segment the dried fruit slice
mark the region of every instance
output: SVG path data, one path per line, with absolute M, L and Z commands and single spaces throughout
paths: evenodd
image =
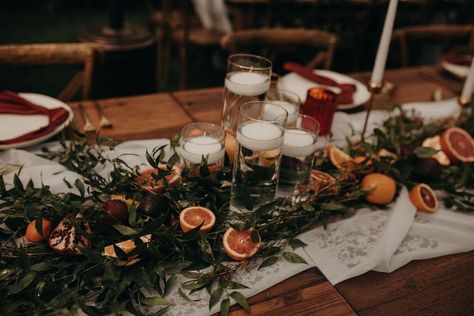
M 145 187 L 146 190 L 150 191 L 161 192 L 163 185 L 163 180 L 157 180 L 152 176 L 158 174 L 158 170 L 154 168 L 148 168 L 141 171 L 139 175 L 136 178 L 136 182 Z M 181 176 L 182 168 L 179 164 L 175 164 L 172 168 L 171 173 L 164 177 L 169 185 L 175 185 L 179 184 L 181 180 Z M 159 164 L 159 168 L 163 170 L 167 170 L 167 166 L 164 164 Z
M 91 248 L 91 241 L 85 236 L 80 233 L 81 230 L 88 234 L 92 234 L 89 224 L 82 214 L 78 213 L 73 219 L 72 215 L 64 217 L 51 233 L 49 237 L 49 246 L 56 252 L 62 254 L 68 254 L 77 255 L 81 254 L 81 249 Z
M 36 228 L 36 220 L 33 221 L 29 223 L 26 230 L 25 237 L 28 242 L 37 243 L 41 242 L 49 236 L 52 230 L 52 225 L 51 221 L 48 220 L 43 218 L 42 221 L 42 234 L 39 233 Z
M 334 166 L 339 169 L 344 169 L 351 168 L 353 163 L 353 161 L 352 157 L 334 145 L 329 145 L 327 148 L 327 155 L 329 159 Z
M 427 212 L 433 212 L 437 210 L 439 203 L 437 197 L 434 193 L 432 189 L 426 184 L 422 183 L 415 186 L 410 192 L 409 196 L 411 201 L 418 211 Z
M 114 244 L 126 253 L 130 252 L 136 247 L 135 243 L 133 239 L 130 239 Z M 120 260 L 114 264 L 120 266 L 130 266 L 142 260 L 137 256 L 132 257 L 128 257 L 127 261 Z M 102 253 L 103 256 L 107 256 L 117 258 L 117 256 L 115 252 L 114 245 L 110 245 L 105 247 Z M 151 233 L 140 237 L 141 241 L 144 243 L 149 243 L 151 240 Z
M 377 173 L 373 173 L 365 176 L 362 181 L 360 185 L 362 189 L 367 189 L 371 190 L 365 197 L 368 202 L 379 205 L 384 205 L 390 203 L 393 199 L 395 195 L 396 191 L 396 182 L 391 178 L 383 174 Z
M 444 151 L 451 161 L 456 162 L 456 161 L 467 162 L 474 162 L 474 140 L 470 134 L 464 130 L 460 128 L 456 127 L 450 127 L 443 132 L 440 138 L 440 142 L 442 150 Z
M 179 218 L 180 226 L 184 233 L 202 224 L 200 231 L 205 232 L 210 231 L 213 227 L 215 223 L 216 219 L 214 213 L 209 209 L 204 207 L 198 206 L 191 206 L 181 211 Z
M 238 231 L 230 227 L 225 233 L 223 239 L 224 250 L 228 256 L 237 261 L 242 261 L 254 256 L 260 247 L 261 242 L 254 243 L 251 236 L 252 230 Z
M 439 151 L 434 155 L 431 157 L 435 159 L 442 165 L 445 166 L 449 166 L 450 164 L 450 160 L 446 154 L 446 153 L 442 151 L 440 140 L 440 136 L 436 134 L 436 136 L 431 137 L 424 140 L 422 144 L 423 147 L 429 147 Z
M 336 184 L 336 179 L 327 173 L 317 170 L 313 169 L 310 176 L 310 189 L 316 192 L 318 192 L 325 187 Z

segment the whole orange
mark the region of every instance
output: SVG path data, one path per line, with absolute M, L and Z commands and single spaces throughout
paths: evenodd
M 365 197 L 368 202 L 379 205 L 384 205 L 390 203 L 393 199 L 395 195 L 396 191 L 396 182 L 391 178 L 383 174 L 377 173 L 373 173 L 365 176 L 362 181 L 360 185 L 362 189 L 366 189 L 371 190 Z
M 35 224 L 36 226 L 36 220 L 33 221 L 28 225 L 25 236 L 27 241 L 30 242 L 34 243 L 38 243 L 47 238 L 50 234 L 52 230 L 52 225 L 51 221 L 48 220 L 43 218 L 42 221 L 42 234 L 38 234 L 40 233 L 36 230 Z

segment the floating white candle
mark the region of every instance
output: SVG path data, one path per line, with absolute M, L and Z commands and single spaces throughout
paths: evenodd
M 269 101 L 273 104 L 279 105 L 280 106 L 285 109 L 288 113 L 287 124 L 288 125 L 295 123 L 298 115 L 299 109 L 297 105 L 289 102 L 277 100 L 278 101 Z
M 261 73 L 255 72 L 234 72 L 228 74 L 225 79 L 225 85 L 227 89 L 236 94 L 244 96 L 256 96 L 261 95 L 267 92 L 269 88 L 270 82 L 269 76 Z
M 474 57 L 473 57 L 468 75 L 466 78 L 461 95 L 461 97 L 467 100 L 472 100 L 472 94 L 474 86 Z
M 387 12 L 382 33 L 380 40 L 376 57 L 372 74 L 371 79 L 371 83 L 381 84 L 383 76 L 392 35 L 394 21 L 395 19 L 398 1 L 399 0 L 390 0 L 389 6 Z
M 286 156 L 293 157 L 302 157 L 307 156 L 313 154 L 316 149 L 316 141 L 315 136 L 306 131 L 297 129 L 286 129 L 284 136 L 284 140 L 282 148 L 282 154 Z
M 183 148 L 181 152 L 182 157 L 189 162 L 195 164 L 201 163 L 203 155 L 204 157 L 208 156 L 208 164 L 214 163 L 222 159 L 224 155 L 224 148 L 222 144 L 218 139 L 207 136 L 200 136 L 190 139 L 184 143 Z
M 281 147 L 283 140 L 283 130 L 277 125 L 265 122 L 248 122 L 239 127 L 237 133 L 237 141 L 243 146 L 249 149 L 257 151 L 263 151 L 270 150 Z

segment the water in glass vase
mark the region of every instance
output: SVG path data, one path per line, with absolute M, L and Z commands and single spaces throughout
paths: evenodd
M 250 121 L 240 125 L 237 131 L 237 159 L 233 171 L 233 178 L 231 202 L 231 208 L 242 211 L 247 210 L 252 210 L 261 205 L 271 202 L 275 197 L 277 188 L 281 157 L 281 148 L 283 141 L 283 136 L 284 132 L 282 127 L 271 123 L 263 122 L 254 122 Z
M 279 185 L 279 195 L 286 195 L 290 193 L 295 189 L 297 185 L 304 184 L 309 180 L 314 158 L 314 154 L 316 147 L 316 135 L 312 133 L 303 130 L 290 128 L 285 131 L 284 142 L 282 148 L 282 158 L 280 170 Z
M 264 100 L 270 84 L 270 76 L 264 73 L 243 71 L 228 72 L 225 79 L 223 113 L 222 120 L 224 129 L 227 130 L 235 131 L 239 114 L 239 106 L 245 102 L 252 101 Z

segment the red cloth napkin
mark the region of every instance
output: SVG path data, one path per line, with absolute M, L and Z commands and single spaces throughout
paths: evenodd
M 472 60 L 470 56 L 464 56 L 449 54 L 445 54 L 441 56 L 441 60 L 445 61 L 449 63 L 459 65 L 466 66 L 470 66 Z
M 69 112 L 63 108 L 48 109 L 44 107 L 36 105 L 21 97 L 16 93 L 9 91 L 0 92 L 0 113 L 3 114 L 32 115 L 43 115 L 48 116 L 49 121 L 48 125 L 15 138 L 7 140 L 0 140 L 0 145 L 22 142 L 34 139 L 48 134 L 54 130 L 58 126 L 67 120 L 69 116 Z
M 348 104 L 353 103 L 353 94 L 356 90 L 356 86 L 353 84 L 341 84 L 331 79 L 324 76 L 318 75 L 306 68 L 296 63 L 290 62 L 284 64 L 284 69 L 290 72 L 294 72 L 303 77 L 314 82 L 322 85 L 338 87 L 341 91 L 338 96 L 336 103 L 339 104 Z

